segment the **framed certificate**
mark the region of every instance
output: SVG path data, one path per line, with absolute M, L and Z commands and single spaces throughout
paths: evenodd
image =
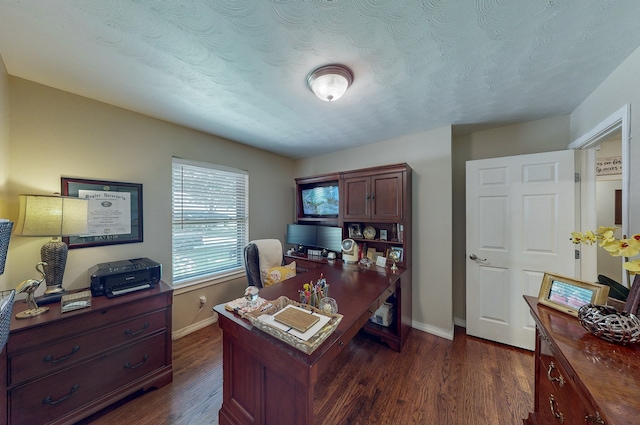
M 61 177 L 62 194 L 86 199 L 89 201 L 88 230 L 87 235 L 65 237 L 63 239 L 70 249 L 106 245 L 143 242 L 142 185 L 133 183 L 77 179 Z

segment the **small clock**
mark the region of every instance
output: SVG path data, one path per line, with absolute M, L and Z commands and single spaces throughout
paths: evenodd
M 363 231 L 363 235 L 365 239 L 373 240 L 374 239 L 376 235 L 376 231 L 374 227 L 370 226 L 366 226 Z

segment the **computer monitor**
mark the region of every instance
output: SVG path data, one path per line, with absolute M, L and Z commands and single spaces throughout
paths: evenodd
M 342 228 L 338 227 L 322 226 L 316 226 L 317 247 L 326 249 L 330 251 L 341 252 L 342 234 Z
M 310 225 L 288 224 L 287 229 L 286 242 L 290 244 L 297 245 L 302 245 L 308 247 L 317 247 L 316 230 L 316 226 Z

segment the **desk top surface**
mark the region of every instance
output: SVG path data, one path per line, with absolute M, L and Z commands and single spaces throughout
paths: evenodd
M 260 289 L 259 296 L 267 300 L 274 300 L 281 296 L 285 296 L 294 301 L 300 300 L 298 292 L 304 283 L 315 282 L 322 274 L 330 286 L 329 296 L 336 300 L 338 307 L 338 313 L 344 316 L 337 328 L 317 350 L 308 355 L 276 339 L 252 326 L 249 321 L 225 309 L 223 303 L 213 308 L 223 317 L 240 326 L 255 333 L 255 338 L 267 338 L 294 357 L 310 365 L 314 363 L 346 333 L 353 333 L 354 326 L 358 326 L 364 314 L 372 315 L 368 312 L 372 304 L 400 279 L 403 273 L 410 272 L 402 269 L 394 272 L 387 268 L 373 266 L 368 268 L 355 265 L 343 265 L 340 261 L 333 264 L 327 264 L 265 288 Z

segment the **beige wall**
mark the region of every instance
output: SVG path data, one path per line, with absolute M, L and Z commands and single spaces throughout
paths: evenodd
M 59 176 L 138 182 L 144 185 L 145 243 L 74 250 L 70 251 L 65 286 L 73 288 L 87 286 L 86 269 L 99 262 L 146 256 L 163 263 L 165 279 L 170 275 L 170 197 L 168 168 L 173 155 L 247 169 L 250 174 L 251 238 L 284 237 L 285 225 L 293 219 L 293 177 L 407 161 L 413 169 L 414 263 L 414 323 L 417 328 L 445 335 L 452 333 L 452 318 L 465 319 L 465 270 L 466 264 L 464 202 L 464 165 L 467 160 L 563 149 L 623 106 L 640 99 L 640 52 L 638 48 L 570 115 L 477 132 L 452 138 L 450 126 L 367 146 L 294 162 L 288 159 L 50 88 L 7 76 L 0 57 L 0 213 L 15 219 L 18 193 L 49 193 L 59 190 Z M 242 278 L 179 295 L 174 301 L 174 330 L 208 318 L 211 305 L 241 293 L 244 282 Z M 13 287 L 23 279 L 35 277 L 34 267 L 43 240 L 13 237 L 5 276 L 0 276 L 0 289 Z M 640 146 L 632 139 L 640 133 L 640 112 L 631 107 L 631 165 L 640 160 Z M 640 209 L 640 169 L 631 167 L 631 212 Z M 197 316 L 198 297 L 202 293 L 210 299 L 204 311 Z M 640 219 L 631 214 L 631 232 L 640 232 Z
M 629 229 L 631 234 L 640 232 L 640 215 L 632 213 L 640 210 L 640 167 L 634 166 L 640 162 L 640 80 L 638 76 L 640 72 L 640 48 L 638 48 L 619 66 L 571 113 L 571 139 L 576 140 L 591 130 L 601 122 L 626 105 L 631 105 L 630 134 L 630 170 Z
M 473 160 L 561 150 L 566 149 L 569 142 L 569 115 L 556 117 L 497 128 L 454 137 L 453 144 L 453 295 L 454 315 L 456 322 L 462 324 L 466 319 L 466 271 L 467 259 L 466 255 L 465 174 L 465 163 L 469 160 Z
M 250 239 L 273 237 L 283 240 L 287 223 L 293 219 L 293 161 L 289 159 L 72 94 L 9 76 L 10 134 L 8 145 L 8 182 L 3 189 L 2 206 L 15 221 L 18 210 L 18 193 L 50 194 L 60 190 L 60 177 L 69 177 L 143 183 L 144 242 L 70 250 L 63 286 L 70 289 L 87 287 L 89 283 L 87 269 L 98 263 L 140 257 L 148 257 L 163 264 L 163 280 L 171 283 L 171 156 L 203 161 L 248 170 L 250 190 Z M 212 318 L 211 306 L 242 295 L 246 281 L 243 272 L 239 278 L 215 285 L 200 285 L 192 292 L 177 291 L 174 298 L 173 321 L 174 331 L 179 331 L 191 324 Z M 38 277 L 34 267 L 39 258 L 40 246 L 48 239 L 12 236 L 4 288 L 14 287 L 23 279 Z M 207 295 L 208 303 L 198 315 L 199 295 Z M 7 103 L 7 94 L 0 92 L 3 104 Z M 0 147 L 6 147 L 6 141 L 0 137 Z
M 295 167 L 295 176 L 303 176 L 396 163 L 407 162 L 412 168 L 413 198 L 413 324 L 415 328 L 446 337 L 452 337 L 452 274 L 451 252 L 452 234 L 451 135 L 451 130 L 448 126 L 426 132 L 308 159 L 299 160 Z
M 9 177 L 8 172 L 9 127 L 9 112 L 8 89 L 8 77 L 3 60 L 0 56 L 0 218 L 8 218 L 8 212 L 6 209 L 6 189 Z M 8 275 L 4 274 L 0 276 L 0 288 L 4 288 L 6 284 L 7 276 Z

